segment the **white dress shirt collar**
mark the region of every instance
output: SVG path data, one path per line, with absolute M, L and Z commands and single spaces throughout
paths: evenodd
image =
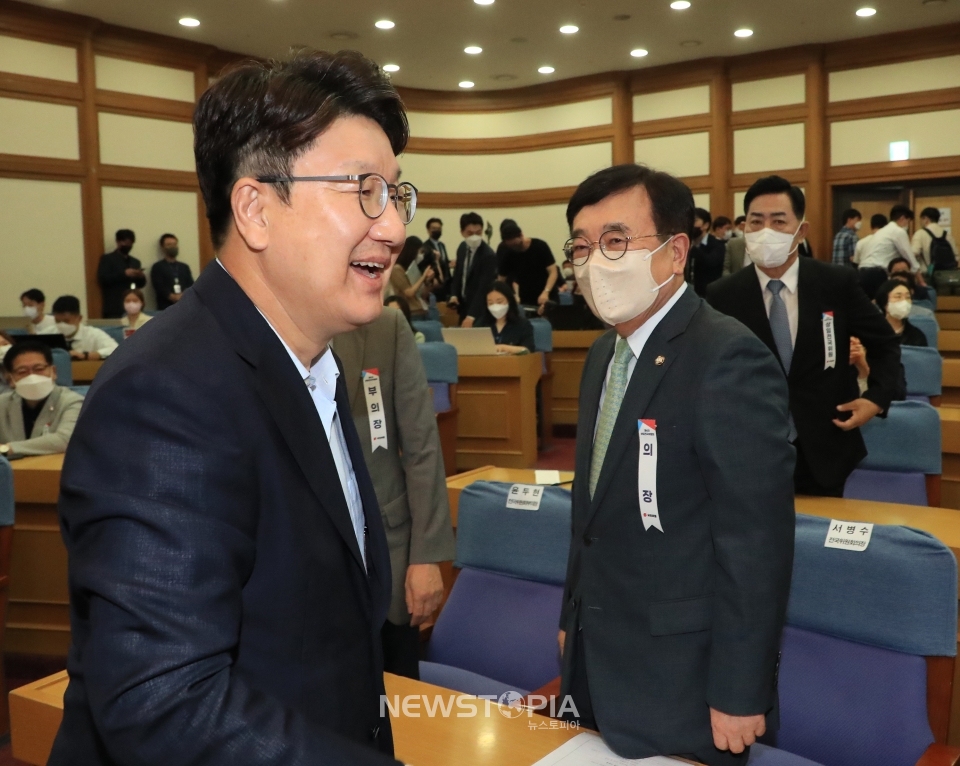
M 789 292 L 794 295 L 797 293 L 798 285 L 799 267 L 800 257 L 798 256 L 793 263 L 783 275 L 779 278 Z M 767 275 L 755 263 L 756 272 L 760 283 L 761 291 L 764 292 L 772 278 Z

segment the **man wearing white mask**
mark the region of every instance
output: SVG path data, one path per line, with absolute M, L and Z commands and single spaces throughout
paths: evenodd
M 476 319 L 484 315 L 486 310 L 486 289 L 497 277 L 497 263 L 496 254 L 483 239 L 483 219 L 475 211 L 461 215 L 460 221 L 461 233 L 464 239 L 458 248 L 455 268 L 451 282 L 448 306 L 457 310 L 463 327 L 472 327 Z
M 70 355 L 73 359 L 84 360 L 97 360 L 104 359 L 112 353 L 118 346 L 117 342 L 101 329 L 85 324 L 80 309 L 80 301 L 74 296 L 61 296 L 54 302 L 53 312 L 56 323 L 54 330 L 43 334 L 63 334 L 70 349 Z
M 45 294 L 37 288 L 33 288 L 24 292 L 20 297 L 24 316 L 29 320 L 28 328 L 29 334 L 38 334 L 46 332 L 55 332 L 55 319 L 50 315 L 45 313 Z
M 3 366 L 14 390 L 0 395 L 0 456 L 12 458 L 65 452 L 81 409 L 83 398 L 69 389 L 55 384 L 56 372 L 49 347 L 33 339 L 15 343 L 3 357 Z
M 586 357 L 580 388 L 572 530 L 559 639 L 563 655 L 562 694 L 570 694 L 582 724 L 599 730 L 608 746 L 625 759 L 677 754 L 711 766 L 746 764 L 754 739 L 777 725 L 776 669 L 792 566 L 794 523 L 792 481 L 794 450 L 788 441 L 788 390 L 774 355 L 744 326 L 712 309 L 683 280 L 695 210 L 691 191 L 676 178 L 640 165 L 620 165 L 596 173 L 579 186 L 566 209 L 572 236 L 564 249 L 591 310 L 615 328 L 598 338 Z
M 747 222 L 745 238 L 747 253 L 756 267 L 741 271 L 712 285 L 706 298 L 715 308 L 741 321 L 776 354 L 790 388 L 790 440 L 797 448 L 795 487 L 798 494 L 841 497 L 846 479 L 867 453 L 858 428 L 877 415 L 884 415 L 893 399 L 901 398 L 899 345 L 891 329 L 859 285 L 856 271 L 797 256 L 798 243 L 808 234 L 803 191 L 777 175 L 759 179 L 746 194 L 744 201 Z M 870 369 L 867 389 L 861 395 L 849 363 L 850 336 L 859 338 L 867 353 Z

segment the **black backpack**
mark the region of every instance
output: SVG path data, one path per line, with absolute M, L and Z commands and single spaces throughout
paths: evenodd
M 947 239 L 947 232 L 945 232 L 937 239 L 929 229 L 925 227 L 922 229 L 931 237 L 930 254 L 930 260 L 934 271 L 943 270 L 952 270 L 957 269 L 958 261 L 951 245 Z

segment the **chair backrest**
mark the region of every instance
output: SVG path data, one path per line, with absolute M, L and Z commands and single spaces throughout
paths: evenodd
M 916 315 L 910 315 L 909 322 L 922 331 L 926 337 L 930 348 L 938 348 L 938 343 L 939 327 L 935 318 L 930 316 Z
M 867 549 L 854 551 L 824 547 L 832 521 L 798 514 L 792 582 L 779 671 L 780 727 L 774 738 L 778 747 L 828 766 L 913 766 L 934 739 L 928 715 L 927 658 L 956 655 L 957 616 L 957 563 L 950 549 L 927 533 L 904 527 L 875 525 Z
M 860 464 L 860 468 L 882 471 L 893 471 L 937 475 L 942 472 L 942 454 L 940 417 L 936 409 L 928 404 L 914 401 L 892 402 L 887 418 L 873 418 L 860 429 L 869 453 Z
M 70 390 L 84 397 L 87 395 L 91 386 L 89 385 L 81 385 L 79 386 L 71 386 Z
M 450 386 L 458 382 L 458 360 L 456 349 L 451 345 L 440 342 L 427 342 L 417 345 L 424 365 L 427 379 L 431 389 L 434 409 L 436 413 L 448 411 L 452 408 Z
M 905 370 L 908 395 L 940 396 L 942 392 L 942 382 L 943 360 L 936 348 L 911 346 L 901 346 L 901 360 Z
M 534 332 L 534 340 L 535 350 L 539 352 L 552 352 L 553 348 L 552 327 L 548 320 L 538 317 L 536 317 L 529 320 L 533 326 Z
M 52 349 L 52 354 L 57 376 L 57 384 L 68 387 L 73 385 L 73 379 L 71 358 L 69 354 L 65 349 Z
M 14 524 L 15 514 L 15 505 L 13 472 L 9 462 L 6 458 L 0 457 L 0 526 L 9 526 Z
M 570 542 L 571 492 L 555 487 L 544 487 L 539 511 L 505 508 L 511 484 L 477 482 L 462 491 L 459 500 L 456 566 L 462 569 L 434 628 L 428 648 L 428 660 L 464 669 L 525 690 L 537 689 L 556 677 L 560 671 L 556 634 L 562 602 L 566 563 Z
M 919 473 L 880 471 L 857 468 L 848 477 L 844 487 L 843 495 L 844 499 L 872 501 L 925 506 L 930 504 L 926 475 Z
M 121 326 L 106 326 L 102 328 L 112 339 L 118 343 L 121 343 L 125 338 L 125 329 Z
M 4 331 L 11 336 L 16 336 L 18 337 L 27 336 L 30 334 L 28 330 L 24 328 L 8 328 Z
M 558 301 L 559 305 L 573 305 L 573 294 L 569 292 L 562 292 L 558 294 Z
M 936 309 L 936 293 L 931 290 L 928 292 L 929 298 L 925 299 L 913 299 L 913 309 L 920 308 L 924 308 L 934 312 Z
M 426 342 L 443 342 L 442 330 L 442 326 L 440 322 L 433 319 L 426 320 L 422 319 L 415 319 L 410 322 L 415 330 L 423 333 Z

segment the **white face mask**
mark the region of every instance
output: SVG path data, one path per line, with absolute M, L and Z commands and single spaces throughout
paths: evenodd
M 38 310 L 36 306 L 23 306 L 23 315 L 28 318 L 32 320 L 36 318 L 38 314 Z
M 482 241 L 481 235 L 472 235 L 465 238 L 468 247 L 471 251 L 475 251 L 480 245 Z
M 733 229 L 731 233 L 732 238 L 742 238 L 745 234 L 739 229 Z
M 78 326 L 69 323 L 63 322 L 57 322 L 56 325 L 58 331 L 66 337 L 71 337 L 77 333 Z
M 728 229 L 729 230 L 725 230 L 723 238 L 724 241 L 729 241 L 733 236 L 733 231 Z
M 758 232 L 747 232 L 745 236 L 747 253 L 753 262 L 763 268 L 776 268 L 784 264 L 796 250 L 798 245 L 793 245 L 793 241 L 800 227 L 792 234 L 784 232 L 779 232 L 767 227 Z
M 860 230 L 862 225 L 862 221 L 857 221 L 855 224 L 854 228 L 857 232 L 858 231 Z
M 45 399 L 52 392 L 54 385 L 53 379 L 44 375 L 30 374 L 14 384 L 15 391 L 24 399 L 28 401 L 39 401 Z
M 128 302 L 124 303 L 125 312 L 129 315 L 135 315 L 139 314 L 142 309 L 142 304 L 138 302 Z
M 487 306 L 488 311 L 494 318 L 499 320 L 505 316 L 509 309 L 508 304 L 502 304 L 499 303 L 493 304 Z
M 622 257 L 614 261 L 609 260 L 596 248 L 585 265 L 574 266 L 577 280 L 591 310 L 607 324 L 614 325 L 629 321 L 646 311 L 654 302 L 660 289 L 671 282 L 676 275 L 672 274 L 662 284 L 657 284 L 652 274 L 652 256 L 672 240 L 673 236 L 654 250 L 644 249 L 626 252 Z
M 909 316 L 912 306 L 912 301 L 908 300 L 900 300 L 887 303 L 887 312 L 891 317 L 902 320 Z

